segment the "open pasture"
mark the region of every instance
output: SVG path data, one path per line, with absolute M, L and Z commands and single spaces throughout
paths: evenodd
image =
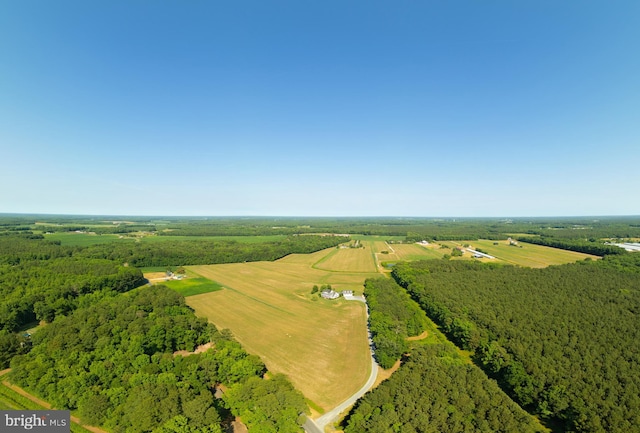
M 372 242 L 363 241 L 362 244 L 366 248 L 341 248 L 335 249 L 314 265 L 314 268 L 339 272 L 376 272 L 377 269 L 374 257 L 374 252 L 371 247 Z
M 541 268 L 553 265 L 557 265 L 575 262 L 588 258 L 597 259 L 600 257 L 591 255 L 544 246 L 519 242 L 517 246 L 512 246 L 505 240 L 496 241 L 486 240 L 464 242 L 475 248 L 479 248 L 488 254 L 493 256 L 502 261 L 516 265 L 534 268 Z
M 222 285 L 223 290 L 189 297 L 186 302 L 202 317 L 208 317 L 219 329 L 228 328 L 247 350 L 261 357 L 270 371 L 284 373 L 312 404 L 324 410 L 332 409 L 362 386 L 369 375 L 370 359 L 367 337 L 365 305 L 359 302 L 321 299 L 318 294 L 310 295 L 313 285 L 331 284 L 335 290 L 361 290 L 365 279 L 380 274 L 356 272 L 336 272 L 311 267 L 308 256 L 312 256 L 317 261 L 335 250 L 330 249 L 308 255 L 292 255 L 275 262 L 259 262 L 198 266 L 188 267 L 193 271 Z

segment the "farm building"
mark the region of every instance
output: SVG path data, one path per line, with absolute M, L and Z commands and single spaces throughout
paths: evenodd
M 321 296 L 326 299 L 336 299 L 341 296 L 340 295 L 340 294 L 331 289 L 325 289 L 321 292 Z
M 351 290 L 343 290 L 342 293 L 343 296 L 353 296 L 353 291 Z
M 493 259 L 496 257 L 491 256 L 491 255 L 474 250 L 470 248 L 467 248 L 467 252 L 468 250 L 472 254 L 474 258 L 484 258 Z

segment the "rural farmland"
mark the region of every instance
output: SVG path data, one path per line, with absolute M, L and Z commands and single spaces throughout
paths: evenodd
M 575 262 L 589 258 L 594 259 L 598 259 L 599 257 L 587 254 L 544 246 L 521 242 L 516 245 L 510 245 L 508 241 L 501 241 L 480 240 L 476 241 L 469 241 L 468 244 L 473 248 L 479 248 L 483 251 L 495 257 L 500 261 L 510 264 L 534 268 L 543 268 L 549 266 Z
M 260 356 L 271 371 L 284 373 L 305 396 L 313 409 L 322 412 L 332 408 L 351 395 L 365 383 L 371 368 L 366 326 L 366 309 L 363 303 L 341 300 L 328 301 L 311 294 L 312 286 L 329 284 L 336 290 L 361 290 L 365 278 L 380 275 L 374 272 L 348 272 L 348 263 L 353 263 L 351 254 L 336 254 L 351 250 L 327 249 L 314 254 L 304 255 L 291 255 L 274 262 L 258 262 L 188 267 L 190 270 L 221 285 L 224 289 L 214 292 L 188 297 L 187 302 L 199 316 L 208 317 L 219 329 L 228 328 L 247 350 Z M 312 265 L 333 253 L 333 261 L 324 261 L 325 270 Z M 327 263 L 333 263 L 338 270 L 328 269 Z M 373 263 L 369 249 L 369 261 Z
M 338 404 L 363 384 L 369 372 L 365 309 L 363 304 L 341 300 L 328 301 L 311 294 L 312 286 L 329 284 L 336 290 L 350 290 L 361 291 L 364 279 L 377 276 L 376 263 L 439 258 L 452 250 L 440 248 L 439 244 L 422 245 L 414 244 L 389 244 L 378 239 L 369 240 L 364 236 L 359 240 L 365 248 L 330 248 L 310 254 L 292 254 L 274 262 L 259 262 L 194 266 L 188 268 L 190 275 L 203 277 L 212 281 L 212 288 L 221 290 L 189 296 L 186 300 L 199 316 L 208 317 L 219 329 L 228 328 L 249 351 L 260 356 L 271 371 L 286 373 L 297 388 L 303 392 L 313 408 L 325 411 Z M 523 248 L 494 246 L 492 241 L 476 241 L 469 244 L 497 254 L 497 261 L 532 267 L 538 267 L 584 259 L 587 255 L 535 245 L 527 245 Z M 446 246 L 455 247 L 455 243 L 447 242 Z

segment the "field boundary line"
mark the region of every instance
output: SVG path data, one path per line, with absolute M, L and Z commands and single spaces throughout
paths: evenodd
M 339 252 L 339 249 L 335 249 L 323 257 L 313 264 L 312 263 L 311 268 L 326 271 L 326 269 L 320 268 L 316 266 L 320 264 L 325 261 L 326 261 L 331 257 Z

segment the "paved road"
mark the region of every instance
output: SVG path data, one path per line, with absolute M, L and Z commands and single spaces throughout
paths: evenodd
M 366 383 L 350 397 L 332 410 L 324 414 L 315 420 L 308 418 L 303 427 L 307 433 L 324 433 L 326 426 L 334 422 L 339 416 L 343 412 L 351 406 L 373 386 L 377 377 L 378 367 L 373 355 L 373 350 L 371 349 L 371 370 L 370 375 Z M 366 303 L 363 298 L 357 297 L 353 297 L 358 301 Z M 369 342 L 370 348 L 373 348 L 371 339 L 369 337 Z M 367 319 L 369 313 L 367 305 Z

